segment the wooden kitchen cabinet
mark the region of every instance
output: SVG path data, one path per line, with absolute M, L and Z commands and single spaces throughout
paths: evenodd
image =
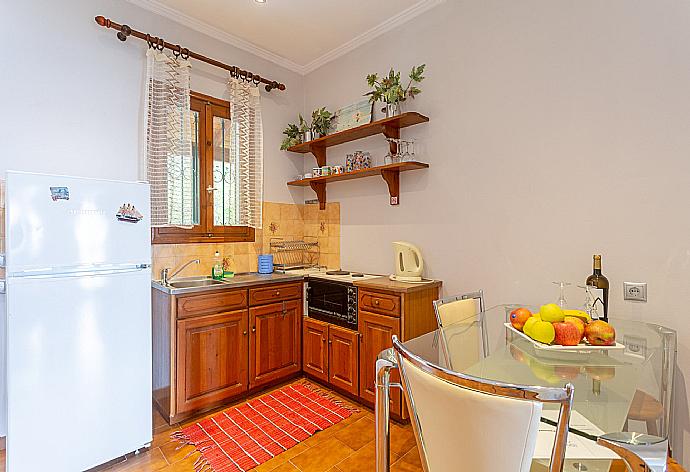
M 343 390 L 353 395 L 357 395 L 359 390 L 359 337 L 358 333 L 351 330 L 332 325 L 329 327 L 328 340 L 328 380 L 330 384 Z
M 328 381 L 328 342 L 329 338 L 328 331 L 329 325 L 325 322 L 309 318 L 303 318 L 303 359 L 302 357 L 303 371 L 307 374 L 324 382 Z
M 300 323 L 302 316 L 302 300 L 290 300 L 257 307 L 250 308 L 250 333 L 249 362 L 250 388 L 264 385 L 291 374 L 299 372 L 301 368 L 300 357 Z
M 303 321 L 303 348 L 302 355 L 303 371 L 307 375 L 342 391 L 357 396 L 359 391 L 359 336 L 357 332 L 321 321 L 306 317 Z
M 157 408 L 171 424 L 186 419 L 199 412 L 213 408 L 251 393 L 253 388 L 280 382 L 298 374 L 301 368 L 302 283 L 300 279 L 290 278 L 283 282 L 267 282 L 243 287 L 238 284 L 220 289 L 175 294 L 152 286 L 153 376 L 153 400 Z
M 392 347 L 392 335 L 400 336 L 400 319 L 392 317 L 360 311 L 358 319 L 360 337 L 360 362 L 359 369 L 360 373 L 359 392 L 360 398 L 371 405 L 375 402 L 375 385 L 376 373 L 375 368 L 377 357 L 381 351 Z M 391 392 L 391 412 L 401 415 L 401 398 L 399 389 L 393 388 Z M 396 371 L 392 371 L 391 382 L 400 381 Z
M 437 327 L 432 301 L 438 299 L 441 285 L 440 280 L 421 284 L 412 284 L 393 281 L 384 277 L 354 282 L 358 289 L 358 329 L 360 334 L 359 371 L 359 398 L 363 403 L 373 406 L 375 402 L 376 361 L 381 351 L 392 347 L 392 336 L 396 335 L 403 342 L 432 331 Z M 403 406 L 401 391 L 394 387 L 391 391 L 391 415 L 400 419 L 405 419 L 407 415 Z M 399 382 L 399 373 L 394 369 L 391 373 L 391 382 Z
M 211 403 L 230 398 L 242 393 L 248 388 L 247 358 L 248 354 L 248 311 L 244 309 L 230 312 L 184 319 L 177 321 L 177 363 L 179 367 L 177 373 L 177 413 L 188 412 Z

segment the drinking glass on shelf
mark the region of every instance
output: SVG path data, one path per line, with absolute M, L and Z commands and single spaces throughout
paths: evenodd
M 409 142 L 411 148 L 410 161 L 416 161 L 415 148 L 415 141 L 413 140 Z
M 405 162 L 412 161 L 410 152 L 409 154 L 409 149 L 411 142 L 409 141 L 403 141 L 404 147 L 403 146 L 404 151 L 402 155 L 402 161 Z
M 391 143 L 393 142 L 393 138 L 387 138 L 388 143 L 388 147 L 387 152 L 384 158 L 384 165 L 388 165 L 393 163 L 393 158 L 394 156 L 391 152 Z

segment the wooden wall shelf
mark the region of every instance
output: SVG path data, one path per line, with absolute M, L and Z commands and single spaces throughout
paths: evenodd
M 376 121 L 353 128 L 334 133 L 317 139 L 290 147 L 288 151 L 305 154 L 312 153 L 316 159 L 318 167 L 327 166 L 326 148 L 335 146 L 383 133 L 387 138 L 400 139 L 400 129 L 429 121 L 428 117 L 416 112 L 407 112 L 396 116 Z M 356 179 L 376 175 L 381 175 L 388 185 L 391 205 L 399 205 L 399 173 L 403 171 L 428 168 L 429 164 L 413 161 L 374 167 L 341 174 L 300 180 L 288 182 L 288 185 L 295 186 L 311 187 L 315 192 L 319 201 L 320 210 L 326 210 L 326 184 L 331 182 Z M 397 154 L 397 147 L 396 143 L 390 143 L 391 154 Z
M 379 175 L 385 180 L 388 185 L 390 197 L 390 204 L 395 205 L 399 204 L 399 172 L 428 168 L 428 164 L 415 161 L 409 161 L 407 162 L 397 163 L 358 170 L 347 173 L 312 178 L 292 181 L 288 182 L 288 185 L 293 186 L 311 187 L 316 193 L 319 201 L 320 209 L 324 210 L 326 206 L 326 184 L 332 182 L 350 180 Z
M 326 165 L 326 148 L 342 144 L 378 134 L 383 134 L 389 138 L 394 138 L 398 139 L 400 136 L 400 129 L 429 121 L 429 118 L 416 112 L 408 112 L 389 118 L 387 118 L 335 133 L 310 141 L 290 147 L 288 151 L 305 154 L 312 153 L 315 157 L 319 167 Z

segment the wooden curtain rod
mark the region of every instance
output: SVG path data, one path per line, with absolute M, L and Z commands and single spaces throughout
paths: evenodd
M 166 42 L 162 38 L 156 37 L 137 31 L 126 25 L 121 25 L 102 16 L 96 16 L 95 20 L 100 26 L 117 30 L 117 38 L 124 42 L 130 35 L 146 41 L 150 47 L 155 48 L 161 51 L 165 48 L 172 50 L 174 55 L 183 59 L 192 58 L 215 66 L 229 71 L 232 76 L 255 84 L 264 83 L 267 92 L 277 89 L 283 91 L 286 89 L 285 85 L 276 81 L 272 81 L 246 70 L 241 69 L 236 66 L 228 65 L 216 60 L 191 51 L 186 48 Z

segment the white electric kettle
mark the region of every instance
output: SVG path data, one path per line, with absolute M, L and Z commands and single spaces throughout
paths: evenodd
M 395 257 L 395 274 L 391 275 L 389 279 L 402 282 L 421 282 L 423 269 L 424 265 L 420 250 L 412 244 L 408 242 L 397 241 L 392 243 Z

